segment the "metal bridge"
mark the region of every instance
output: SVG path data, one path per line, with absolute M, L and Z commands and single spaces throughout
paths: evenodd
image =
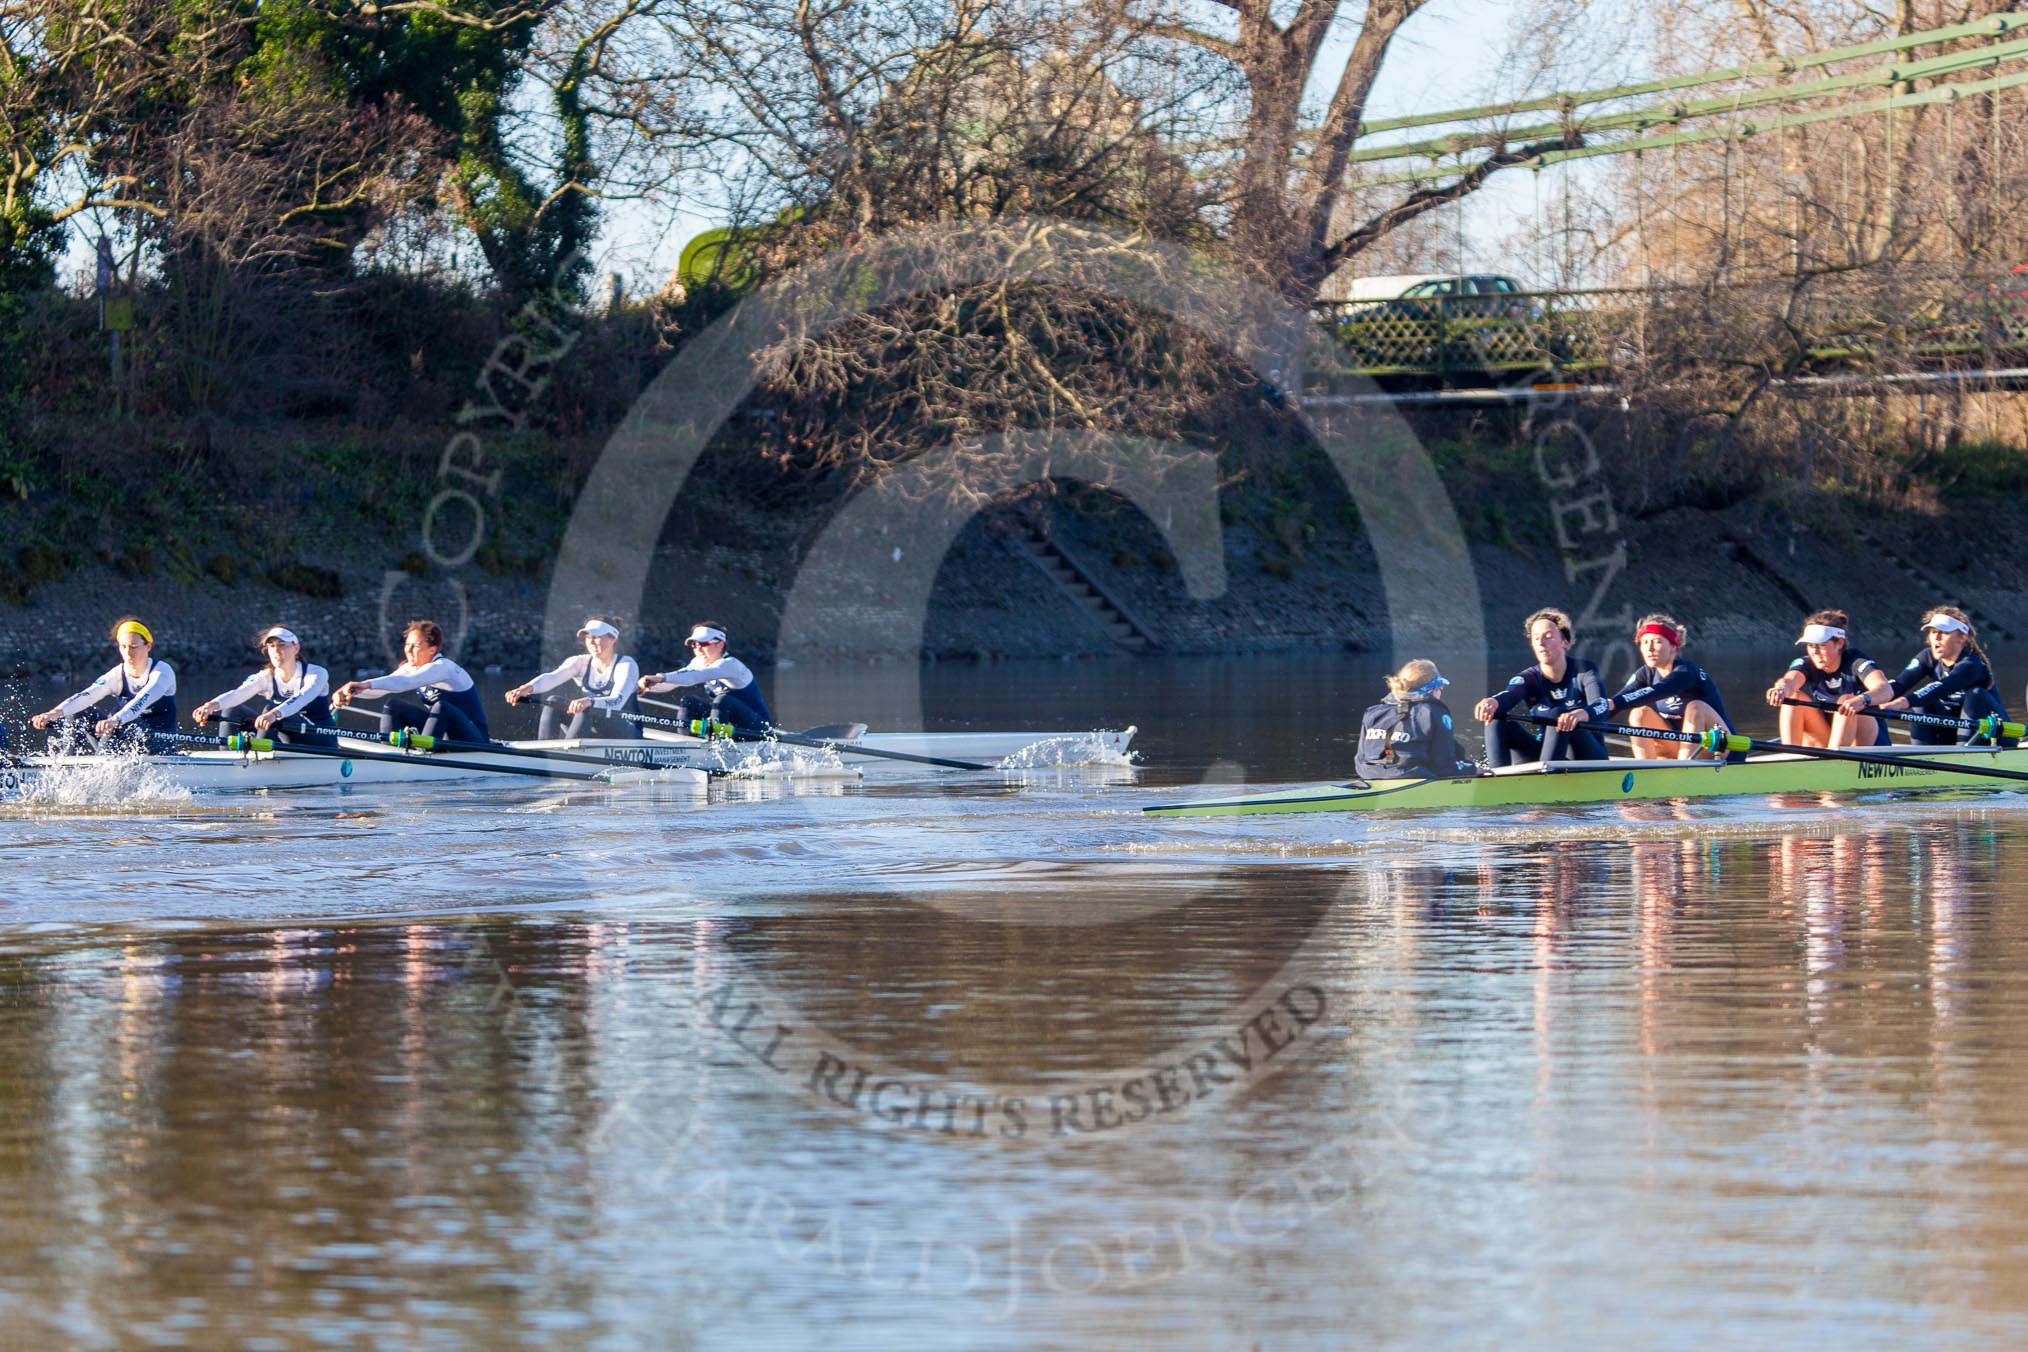
M 1509 381 L 1533 373 L 1607 379 L 1619 368 L 1692 355 L 1709 358 L 1723 330 L 1738 340 L 1738 319 L 1747 316 L 1748 340 L 1762 360 L 1800 375 L 1829 376 L 1859 372 L 1951 372 L 2028 363 L 2028 272 L 1981 279 L 1884 280 L 1799 290 L 1778 282 L 1706 287 L 1681 286 L 1319 303 L 1315 318 L 1332 334 L 1338 365 L 1311 373 L 1312 381 L 1363 375 L 1391 386 L 1422 387 Z
M 2028 362 L 2028 265 L 1994 233 L 1974 255 L 1952 242 L 1968 204 L 1960 192 L 1991 194 L 2022 150 L 2002 94 L 2028 85 L 2028 13 L 2002 13 L 1959 24 L 1738 67 L 1367 123 L 1349 160 L 1352 188 L 1413 185 L 1411 200 L 1457 202 L 1490 172 L 1527 168 L 1539 176 L 1547 166 L 1625 154 L 1634 182 L 1627 254 L 1616 272 L 1643 282 L 1635 288 L 1320 302 L 1315 316 L 1336 340 L 1337 369 L 1312 373 L 1312 384 L 1363 375 L 1394 391 L 1523 386 L 1532 373 L 1611 385 L 1616 374 L 1738 362 L 1776 373 L 1785 383 L 1956 380 L 1975 370 L 2012 376 Z M 1701 228 L 1717 243 L 1713 256 L 1682 264 L 1651 249 L 1648 227 L 1694 186 L 1699 155 L 1708 181 Z M 1932 117 L 1944 174 L 1922 182 L 1907 161 L 1917 118 Z M 1799 177 L 1813 141 L 1828 160 L 1836 204 L 1805 200 Z M 1927 208 L 1935 218 L 1932 234 L 1909 233 L 1910 213 Z M 1963 190 L 1954 176 L 1968 161 L 1983 165 Z M 1996 197 L 1980 206 L 1989 217 L 2006 211 Z M 1753 212 L 1759 259 L 1746 246 Z M 1821 138 L 1839 123 L 1851 129 L 1827 144 Z

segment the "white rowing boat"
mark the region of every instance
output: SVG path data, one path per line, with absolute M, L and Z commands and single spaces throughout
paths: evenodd
M 558 739 L 503 742 L 499 751 L 426 751 L 394 747 L 383 739 L 341 734 L 335 754 L 278 746 L 272 752 L 195 748 L 154 755 L 35 755 L 0 766 L 0 791 L 72 795 L 87 785 L 93 798 L 135 797 L 138 785 L 150 793 L 260 791 L 481 780 L 515 782 L 527 778 L 598 784 L 652 784 L 702 791 L 715 780 L 858 780 L 863 765 L 923 769 L 913 763 L 855 758 L 849 766 L 833 752 L 763 744 L 734 744 L 652 731 L 645 739 Z M 1029 768 L 1120 762 L 1136 730 L 1122 732 L 881 734 L 838 738 L 840 748 L 990 763 Z
M 1018 769 L 1124 764 L 1137 728 L 1130 726 L 1122 730 L 997 732 L 867 732 L 859 724 L 831 735 L 821 728 L 798 736 L 817 736 L 834 743 L 844 755 L 857 750 L 906 756 L 985 763 L 997 768 Z M 644 734 L 651 742 L 700 750 L 721 744 L 651 727 Z M 879 762 L 890 768 L 906 767 L 905 761 Z M 861 768 L 876 769 L 876 761 L 869 760 Z
M 518 782 L 524 777 L 597 783 L 652 782 L 703 791 L 716 775 L 709 770 L 680 764 L 658 767 L 615 764 L 610 773 L 590 764 L 559 765 L 522 757 L 404 754 L 381 745 L 365 751 L 352 739 L 341 739 L 340 754 L 324 756 L 297 753 L 282 747 L 264 753 L 202 748 L 160 755 L 53 755 L 25 757 L 0 770 L 0 782 L 13 778 L 18 792 L 30 796 L 89 788 L 91 797 L 113 798 L 179 791 L 198 793 L 411 784 L 482 779 Z

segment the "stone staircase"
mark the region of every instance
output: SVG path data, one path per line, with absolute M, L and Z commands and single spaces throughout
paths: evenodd
M 1904 576 L 1918 583 L 1941 601 L 1953 604 L 1964 611 L 1985 640 L 2014 641 L 2015 635 L 1994 617 L 1980 612 L 1965 602 L 1950 585 L 1933 576 L 1914 561 L 1868 531 L 1855 529 L 1854 534 L 1861 544 L 1876 553 Z
M 1141 655 L 1159 652 L 1160 646 L 1149 627 L 1086 570 L 1069 551 L 1051 536 L 1046 522 L 1038 513 L 1022 512 L 1009 514 L 1008 544 L 1042 570 L 1068 598 L 1091 615 L 1111 641 L 1124 652 Z

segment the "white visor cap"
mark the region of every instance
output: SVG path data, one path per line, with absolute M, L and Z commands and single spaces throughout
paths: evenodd
M 727 638 L 723 630 L 700 624 L 694 627 L 685 642 L 716 642 L 723 643 Z
M 1963 633 L 1968 634 L 1972 632 L 1970 625 L 1954 616 L 1938 613 L 1926 619 L 1922 627 L 1924 631 L 1932 630 L 1943 633 Z
M 577 632 L 579 636 L 607 636 L 617 638 L 619 634 L 618 628 L 603 620 L 590 620 Z
M 281 626 L 276 626 L 263 633 L 259 644 L 264 645 L 271 641 L 276 640 L 289 643 L 300 643 L 299 639 L 291 630 Z
M 1796 643 L 1801 644 L 1824 644 L 1833 639 L 1845 639 L 1846 629 L 1820 624 L 1811 624 L 1806 626 Z

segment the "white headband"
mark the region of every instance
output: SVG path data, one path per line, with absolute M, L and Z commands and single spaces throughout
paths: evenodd
M 608 636 L 616 638 L 620 635 L 618 629 L 611 624 L 602 620 L 590 620 L 578 632 L 578 636 Z
M 725 642 L 726 634 L 721 630 L 700 624 L 693 628 L 686 642 Z
M 1954 616 L 1938 613 L 1927 618 L 1922 627 L 1925 631 L 1932 630 L 1944 633 L 1961 633 L 1970 634 L 1972 630 L 1970 625 Z
M 1804 629 L 1801 636 L 1796 642 L 1800 644 L 1824 644 L 1834 638 L 1843 640 L 1846 636 L 1846 629 L 1820 624 L 1808 624 Z
M 276 626 L 265 632 L 260 641 L 263 646 L 270 640 L 278 640 L 290 643 L 300 643 L 298 637 L 290 630 L 284 627 Z

